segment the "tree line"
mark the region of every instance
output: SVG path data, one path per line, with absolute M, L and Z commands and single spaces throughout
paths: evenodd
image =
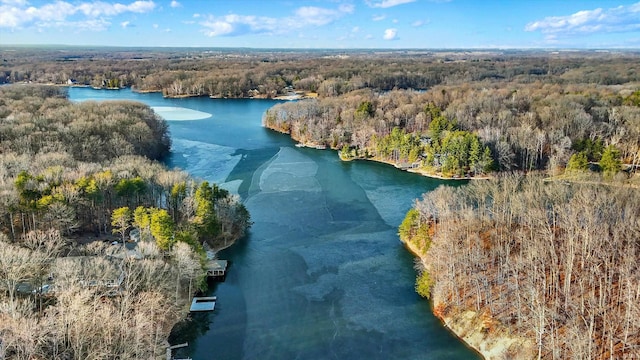
M 288 89 L 316 93 L 322 97 L 332 97 L 367 88 L 382 91 L 397 89 L 425 90 L 437 85 L 459 85 L 478 81 L 528 83 L 539 81 L 547 83 L 564 84 L 588 83 L 599 85 L 616 85 L 640 81 L 637 58 L 633 53 L 607 54 L 587 52 L 555 54 L 511 51 L 494 52 L 393 52 L 355 51 L 279 52 L 242 50 L 172 49 L 161 50 L 85 49 L 68 49 L 62 50 L 17 48 L 2 53 L 3 61 L 0 65 L 0 83 L 14 83 L 25 82 L 84 85 L 102 88 L 114 88 L 131 87 L 141 91 L 155 91 L 171 97 L 192 96 L 231 97 L 272 97 L 288 93 Z
M 530 353 L 523 353 L 523 347 L 515 346 L 505 350 L 504 356 L 531 357 L 550 359 L 578 358 L 583 359 L 635 358 L 640 356 L 640 291 L 638 260 L 640 256 L 640 230 L 637 219 L 640 209 L 640 191 L 628 187 L 548 182 L 537 176 L 509 175 L 486 181 L 478 181 L 456 188 L 442 186 L 422 197 L 408 213 L 398 232 L 402 240 L 411 244 L 421 255 L 421 272 L 415 285 L 420 294 L 433 299 L 434 311 L 441 316 L 454 315 L 467 310 L 473 310 L 478 317 L 493 319 L 485 322 L 483 333 L 500 337 L 496 321 L 517 336 L 529 340 L 533 346 Z
M 640 162 L 640 109 L 632 100 L 637 90 L 634 84 L 619 86 L 563 85 L 539 82 L 524 84 L 510 82 L 478 82 L 461 85 L 439 85 L 425 92 L 396 90 L 382 93 L 369 90 L 358 90 L 338 97 L 315 99 L 277 104 L 266 113 L 263 122 L 267 127 L 290 134 L 292 138 L 303 143 L 342 149 L 345 156 L 371 156 L 395 162 L 420 161 L 420 166 L 447 174 L 482 173 L 492 170 L 509 171 L 549 170 L 553 173 L 561 173 L 566 167 L 572 155 L 580 153 L 586 156 L 589 163 L 599 163 L 604 153 L 614 156 L 614 160 L 636 170 Z
M 175 322 L 183 318 L 193 292 L 204 284 L 205 244 L 213 248 L 224 246 L 241 237 L 251 224 L 249 214 L 239 198 L 214 184 L 196 181 L 181 171 L 167 169 L 156 160 L 168 153 L 170 144 L 167 124 L 146 106 L 130 102 L 70 103 L 63 88 L 15 85 L 0 87 L 0 135 L 0 288 L 0 357 L 21 359 L 34 358 L 153 358 L 163 354 L 168 333 Z M 135 231 L 139 234 L 134 259 L 127 255 L 124 245 L 110 245 L 116 234 L 119 243 L 127 242 Z

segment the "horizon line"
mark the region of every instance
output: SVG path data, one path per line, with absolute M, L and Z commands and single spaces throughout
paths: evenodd
M 14 47 L 27 48 L 51 48 L 56 47 L 79 48 L 109 48 L 132 49 L 218 49 L 231 50 L 235 49 L 240 50 L 264 50 L 327 51 L 471 51 L 488 50 L 513 51 L 570 51 L 574 52 L 585 51 L 620 51 L 631 52 L 640 51 L 640 47 L 497 47 L 423 47 L 389 48 L 379 47 L 381 48 L 336 48 L 324 47 L 312 48 L 290 47 L 251 47 L 235 46 L 231 47 L 225 46 L 174 46 L 116 45 L 64 44 L 0 44 L 0 48 Z

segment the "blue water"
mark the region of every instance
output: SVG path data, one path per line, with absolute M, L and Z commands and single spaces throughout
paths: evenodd
M 216 182 L 241 195 L 255 223 L 246 239 L 219 254 L 231 263 L 226 279 L 209 290 L 218 297 L 215 312 L 195 315 L 173 333 L 172 343 L 189 342 L 188 348 L 181 350 L 180 356 L 204 359 L 478 359 L 477 355 L 444 328 L 432 315 L 428 304 L 414 292 L 413 257 L 404 249 L 397 236 L 397 228 L 414 199 L 444 182 L 400 171 L 390 166 L 369 162 L 340 162 L 335 152 L 296 148 L 290 137 L 262 128 L 261 115 L 277 101 L 196 98 L 182 99 L 165 99 L 159 94 L 137 94 L 125 89 L 117 91 L 71 88 L 69 92 L 72 101 L 124 99 L 140 101 L 152 106 L 176 107 L 200 111 L 212 115 L 198 120 L 172 121 L 171 114 L 178 118 L 191 116 L 175 108 L 168 113 L 173 149 L 167 163 L 171 167 L 179 167 L 200 178 Z

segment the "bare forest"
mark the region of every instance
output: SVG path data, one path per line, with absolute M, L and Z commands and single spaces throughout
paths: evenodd
M 205 245 L 214 248 L 227 244 L 242 236 L 250 223 L 249 214 L 237 197 L 212 184 L 191 179 L 186 173 L 167 169 L 156 160 L 168 153 L 170 145 L 167 124 L 145 105 L 130 102 L 70 103 L 64 88 L 26 85 L 0 87 L 0 354 L 0 358 L 19 359 L 157 358 L 165 354 L 166 340 L 172 325 L 184 317 L 193 293 L 204 285 Z
M 530 353 L 522 353 L 523 346 L 515 346 L 504 350 L 504 356 L 533 357 L 551 359 L 633 359 L 640 357 L 640 273 L 638 266 L 640 255 L 640 191 L 628 187 L 552 182 L 545 182 L 541 177 L 509 175 L 486 181 L 477 181 L 459 188 L 441 187 L 416 202 L 400 229 L 400 236 L 422 255 L 417 288 L 422 295 L 432 299 L 435 313 L 442 318 L 470 310 L 485 319 L 482 331 L 490 336 L 505 327 L 532 344 Z
M 90 86 L 101 88 L 117 88 L 130 87 L 139 91 L 161 92 L 168 97 L 201 96 L 238 98 L 247 97 L 272 97 L 286 94 L 291 90 L 315 93 L 322 97 L 333 97 L 361 89 L 388 91 L 395 89 L 427 90 L 436 85 L 458 85 L 476 82 L 498 82 L 571 84 L 618 85 L 640 81 L 637 53 L 613 53 L 573 52 L 557 53 L 518 51 L 416 51 L 316 50 L 302 51 L 239 49 L 170 49 L 99 48 L 93 49 L 0 47 L 0 83 L 18 83 L 22 82 Z

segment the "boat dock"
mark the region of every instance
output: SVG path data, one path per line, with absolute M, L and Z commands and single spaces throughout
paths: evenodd
M 215 303 L 217 299 L 216 295 L 211 297 L 194 297 L 191 304 L 190 311 L 192 312 L 213 311 L 215 307 Z
M 228 261 L 226 260 L 209 260 L 206 267 L 207 275 L 209 277 L 221 277 L 225 276 L 227 267 L 228 265 Z
M 188 346 L 188 343 L 184 343 L 182 344 L 175 345 L 171 346 L 168 346 L 166 350 L 166 360 L 192 360 L 191 358 L 183 359 L 177 359 L 173 357 L 172 356 L 172 350 L 175 349 L 186 347 Z

